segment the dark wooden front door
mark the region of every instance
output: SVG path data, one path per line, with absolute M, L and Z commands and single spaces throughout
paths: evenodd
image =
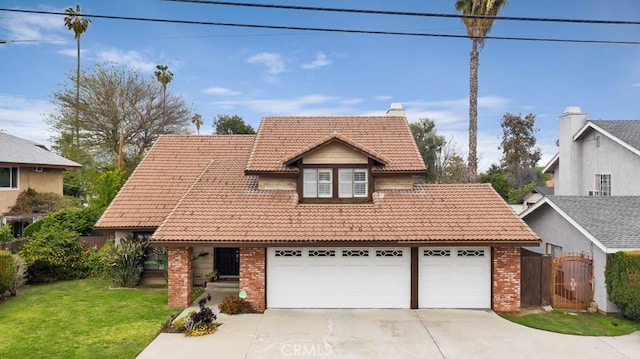
M 220 275 L 239 275 L 239 248 L 216 248 L 215 265 L 216 269 L 219 271 Z

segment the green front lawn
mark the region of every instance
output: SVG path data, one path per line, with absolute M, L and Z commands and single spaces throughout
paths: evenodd
M 514 315 L 503 314 L 502 316 L 511 321 L 530 327 L 559 333 L 590 336 L 613 336 L 629 334 L 640 329 L 640 322 L 636 322 L 621 318 L 609 316 L 599 313 L 589 313 L 583 312 L 571 313 L 560 310 L 554 310 L 547 313 L 534 314 Z
M 167 308 L 167 290 L 108 289 L 109 283 L 95 279 L 84 279 L 31 287 L 16 297 L 0 303 L 0 358 L 133 358 L 138 354 L 156 337 L 164 323 L 168 321 L 172 315 L 176 315 L 181 310 Z

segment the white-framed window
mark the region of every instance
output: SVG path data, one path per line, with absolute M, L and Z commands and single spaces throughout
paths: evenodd
M 303 197 L 308 198 L 331 198 L 333 194 L 332 169 L 312 168 L 305 168 L 303 172 Z
M 339 180 L 338 187 L 339 197 L 343 198 L 364 197 L 368 197 L 368 182 L 367 169 L 363 168 L 339 168 L 338 173 Z
M 596 174 L 595 177 L 595 189 L 597 192 L 599 196 L 611 196 L 611 174 Z
M 558 257 L 562 255 L 562 247 L 560 246 L 549 243 L 547 243 L 546 246 L 546 255 L 548 255 L 552 257 Z
M 19 188 L 19 171 L 17 167 L 0 167 L 0 189 L 15 189 Z

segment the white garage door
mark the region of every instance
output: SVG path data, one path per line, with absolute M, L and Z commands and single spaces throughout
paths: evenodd
M 491 308 L 491 253 L 489 247 L 446 247 L 442 248 L 422 247 L 419 251 L 419 307 L 424 308 Z
M 410 308 L 410 249 L 406 248 L 269 248 L 267 260 L 267 307 L 272 308 Z

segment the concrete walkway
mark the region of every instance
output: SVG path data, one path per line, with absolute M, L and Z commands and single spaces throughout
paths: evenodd
M 137 358 L 181 358 L 185 357 L 210 358 L 290 358 L 317 357 L 342 358 L 582 358 L 640 358 L 640 332 L 620 337 L 589 337 L 558 334 L 529 328 L 507 321 L 490 311 L 478 310 L 328 310 L 324 309 L 302 310 L 281 310 L 271 309 L 262 314 L 249 314 L 232 316 L 220 315 L 218 321 L 223 323 L 215 334 L 199 337 L 186 337 L 182 334 L 161 333 Z M 213 298 L 223 298 L 227 295 L 219 295 Z

